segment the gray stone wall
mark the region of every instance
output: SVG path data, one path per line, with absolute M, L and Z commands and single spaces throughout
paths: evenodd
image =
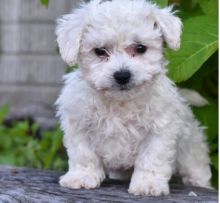
M 0 0 L 0 106 L 6 104 L 10 105 L 11 112 L 11 116 L 33 115 L 41 124 L 47 122 L 47 126 L 54 123 L 54 108 L 53 104 L 57 96 L 61 86 L 62 76 L 64 74 L 66 65 L 62 61 L 58 53 L 54 34 L 55 24 L 55 20 L 61 15 L 69 12 L 78 2 L 78 0 L 51 0 L 48 9 L 40 4 L 39 0 Z

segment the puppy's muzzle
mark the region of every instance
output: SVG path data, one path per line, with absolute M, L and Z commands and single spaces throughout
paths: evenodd
M 114 78 L 117 84 L 122 85 L 126 85 L 128 82 L 129 84 L 129 82 L 131 78 L 131 72 L 128 70 L 119 70 L 121 71 L 116 71 L 113 76 L 114 76 Z

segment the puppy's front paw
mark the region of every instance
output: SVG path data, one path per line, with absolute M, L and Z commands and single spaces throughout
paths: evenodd
M 102 181 L 104 180 L 105 176 L 104 172 L 100 171 L 86 171 L 88 172 L 78 170 L 76 171 L 70 171 L 68 172 L 64 175 L 60 177 L 60 181 L 59 182 L 61 186 L 70 188 L 74 189 L 78 189 L 82 188 L 91 189 L 99 187 Z
M 128 192 L 134 195 L 154 196 L 167 195 L 169 194 L 169 187 L 168 182 L 163 179 L 161 179 L 149 173 L 143 173 L 139 174 L 135 173 L 137 174 L 133 174 L 129 188 Z

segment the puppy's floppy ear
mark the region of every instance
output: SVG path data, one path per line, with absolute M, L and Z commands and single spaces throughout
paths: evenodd
M 174 14 L 172 11 L 173 6 L 168 7 L 163 9 L 156 8 L 153 10 L 154 16 L 156 20 L 156 23 L 161 30 L 163 35 L 163 37 L 168 46 L 172 49 L 177 50 L 180 48 L 181 37 L 182 29 L 182 23 L 180 19 L 176 16 Z
M 74 11 L 73 13 L 65 15 L 61 18 L 57 20 L 56 35 L 60 53 L 64 61 L 70 65 L 75 65 L 77 62 L 80 45 L 82 36 L 85 26 L 85 14 L 86 10 L 82 5 L 82 7 Z

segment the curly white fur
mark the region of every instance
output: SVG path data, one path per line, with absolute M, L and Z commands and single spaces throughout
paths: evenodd
M 156 196 L 169 193 L 168 183 L 173 173 L 178 172 L 182 175 L 184 184 L 206 187 L 210 187 L 209 181 L 211 176 L 208 150 L 202 128 L 193 115 L 185 100 L 179 94 L 174 84 L 167 78 L 165 66 L 166 62 L 163 57 L 163 39 L 171 49 L 178 49 L 180 45 L 181 22 L 178 17 L 174 16 L 170 7 L 162 9 L 144 0 L 116 0 L 108 1 L 94 0 L 87 4 L 82 4 L 80 8 L 67 15 L 63 16 L 58 22 L 56 33 L 61 55 L 68 64 L 79 64 L 80 69 L 65 76 L 65 85 L 56 103 L 64 132 L 64 144 L 67 149 L 69 160 L 69 171 L 59 180 L 62 186 L 73 188 L 94 188 L 99 186 L 107 174 L 111 177 L 120 179 L 127 178 L 133 171 L 129 188 L 129 192 L 135 195 L 151 195 Z M 113 74 L 122 68 L 129 70 L 132 74 L 132 78 L 126 90 L 121 90 L 114 80 Z M 141 43 L 148 47 L 145 54 L 135 56 L 128 53 L 127 48 L 136 43 Z M 110 55 L 105 61 L 95 55 L 94 50 L 98 47 L 107 47 Z

